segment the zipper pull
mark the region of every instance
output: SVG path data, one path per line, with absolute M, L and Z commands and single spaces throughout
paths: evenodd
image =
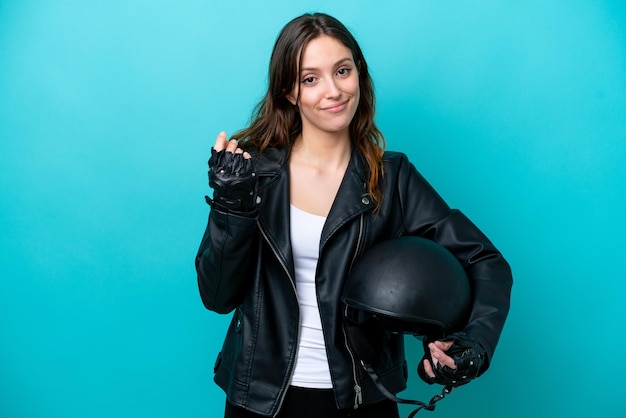
M 354 386 L 355 396 L 355 400 L 354 409 L 357 409 L 362 402 L 362 392 L 361 388 L 358 384 Z

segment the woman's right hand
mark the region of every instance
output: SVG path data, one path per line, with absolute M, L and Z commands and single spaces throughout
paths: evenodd
M 250 159 L 251 155 L 247 152 L 245 152 L 240 148 L 238 146 L 238 141 L 233 139 L 233 140 L 228 141 L 226 132 L 222 131 L 218 135 L 213 149 L 218 152 L 225 149 L 227 153 L 228 152 L 239 154 L 243 154 L 244 159 Z
M 213 147 L 209 161 L 209 185 L 214 189 L 213 200 L 207 200 L 213 207 L 225 212 L 230 212 L 242 215 L 249 215 L 255 213 L 257 196 L 257 177 L 250 154 L 239 148 L 236 140 L 227 141 L 225 132 L 220 132 Z

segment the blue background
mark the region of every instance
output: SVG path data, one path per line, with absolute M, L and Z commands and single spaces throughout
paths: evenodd
M 198 296 L 193 260 L 206 222 L 206 160 L 217 132 L 241 129 L 264 91 L 269 54 L 280 28 L 290 19 L 306 11 L 325 11 L 341 19 L 359 39 L 372 70 L 378 97 L 377 121 L 388 140 L 388 149 L 403 150 L 451 205 L 460 208 L 487 233 L 510 261 L 515 277 L 513 308 L 489 373 L 440 402 L 435 416 L 524 417 L 528 416 L 623 417 L 626 330 L 624 244 L 626 233 L 626 4 L 622 1 L 344 1 L 168 1 L 114 0 L 106 1 L 0 1 L 0 414 L 6 418 L 55 417 L 220 417 L 224 398 L 212 381 L 212 367 L 229 318 L 205 311 Z M 403 395 L 427 399 L 438 391 L 411 376 L 410 387 Z M 411 369 L 421 355 L 417 341 L 409 340 Z

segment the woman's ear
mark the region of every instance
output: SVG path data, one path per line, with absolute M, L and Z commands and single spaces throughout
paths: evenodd
M 294 91 L 291 92 L 285 96 L 287 99 L 292 105 L 296 106 L 297 102 L 296 98 L 294 94 Z
M 298 93 L 298 89 L 299 88 L 295 87 L 290 90 L 292 91 L 288 91 L 285 89 L 283 89 L 283 93 L 285 97 L 293 106 L 297 106 Z

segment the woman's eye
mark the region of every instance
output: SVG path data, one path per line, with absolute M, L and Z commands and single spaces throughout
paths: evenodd
M 311 76 L 303 79 L 302 82 L 304 84 L 311 84 L 315 82 L 315 77 Z
M 351 69 L 352 68 L 346 67 L 342 67 L 336 72 L 340 75 L 348 75 L 350 73 Z

